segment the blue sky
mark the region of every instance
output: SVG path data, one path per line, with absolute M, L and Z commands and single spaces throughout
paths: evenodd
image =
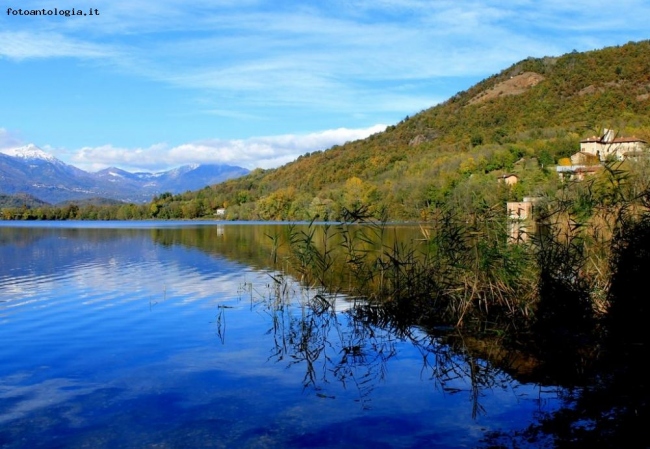
M 436 104 L 527 57 L 559 56 L 573 50 L 586 51 L 648 39 L 649 0 L 594 1 L 578 0 L 478 0 L 474 1 L 366 0 L 259 1 L 253 0 L 5 0 L 0 9 L 0 150 L 33 143 L 67 163 L 92 171 L 112 165 L 131 170 L 162 170 L 189 163 L 226 163 L 251 168 L 271 168 L 290 161 L 303 153 L 362 138 Z M 33 16 L 6 14 L 9 10 L 98 10 L 99 16 Z

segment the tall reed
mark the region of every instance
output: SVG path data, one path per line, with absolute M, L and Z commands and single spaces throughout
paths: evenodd
M 624 236 L 633 228 L 631 218 L 648 210 L 649 189 L 643 178 L 630 175 L 630 170 L 618 163 L 609 163 L 601 177 L 578 183 L 565 183 L 555 196 L 543 199 L 535 210 L 536 229 L 524 243 L 512 244 L 508 234 L 508 223 L 503 204 L 487 205 L 468 211 L 444 205 L 435 210 L 431 220 L 421 225 L 422 238 L 408 242 L 388 238 L 391 228 L 384 220 L 374 219 L 365 207 L 344 211 L 342 223 L 324 225 L 318 235 L 313 221 L 305 231 L 289 226 L 288 242 L 290 251 L 289 262 L 305 284 L 335 293 L 342 291 L 351 296 L 361 297 L 400 318 L 416 324 L 450 324 L 454 326 L 477 326 L 481 329 L 546 332 L 549 337 L 573 334 L 587 336 L 597 330 L 601 318 L 608 312 L 611 300 L 608 295 L 613 273 L 619 272 L 613 258 L 620 257 L 619 247 L 626 241 Z

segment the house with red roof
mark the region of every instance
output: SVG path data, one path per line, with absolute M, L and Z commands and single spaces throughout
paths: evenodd
M 622 160 L 629 158 L 634 158 L 646 153 L 648 148 L 645 140 L 634 137 L 617 137 L 615 132 L 609 129 L 605 129 L 603 135 L 599 137 L 595 136 L 580 141 L 580 152 L 594 155 L 598 157 L 600 161 L 605 161 L 609 159 Z

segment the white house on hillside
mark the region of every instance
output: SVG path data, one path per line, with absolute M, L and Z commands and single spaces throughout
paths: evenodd
M 605 129 L 603 135 L 599 137 L 594 136 L 580 141 L 580 152 L 592 154 L 598 157 L 600 161 L 604 161 L 611 157 L 620 160 L 630 157 L 635 157 L 647 150 L 647 142 L 641 139 L 634 137 L 616 137 L 614 130 Z

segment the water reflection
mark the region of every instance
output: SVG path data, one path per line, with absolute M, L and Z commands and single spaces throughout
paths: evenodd
M 374 306 L 299 284 L 289 273 L 271 269 L 268 258 L 273 248 L 267 235 L 284 230 L 273 225 L 217 226 L 186 224 L 177 227 L 128 229 L 24 227 L 0 227 L 0 331 L 7 342 L 0 350 L 0 442 L 3 447 L 51 447 L 53 440 L 61 447 L 143 447 L 157 445 L 172 447 L 352 447 L 464 447 L 476 445 L 488 431 L 520 429 L 529 424 L 537 413 L 553 410 L 558 404 L 557 390 L 514 381 L 505 369 L 482 358 L 460 334 L 400 325 Z
M 429 382 L 434 389 L 449 395 L 466 394 L 471 407 L 472 420 L 489 413 L 481 400 L 498 390 L 510 394 L 517 400 L 530 400 L 531 390 L 515 382 L 504 370 L 473 354 L 458 331 L 445 330 L 442 336 L 411 326 L 401 328 L 390 324 L 380 308 L 357 300 L 341 314 L 333 305 L 340 299 L 317 289 L 309 289 L 277 273 L 269 297 L 259 299 L 255 305 L 268 315 L 272 324 L 268 333 L 274 336 L 274 345 L 269 359 L 292 366 L 297 364 L 303 372 L 303 388 L 312 388 L 319 397 L 334 399 L 333 386 L 338 384 L 341 388 L 357 392 L 355 400 L 365 409 L 371 408 L 374 390 L 385 381 L 391 360 L 401 356 L 400 349 L 407 345 L 416 362 L 420 378 Z M 540 406 L 560 393 L 560 389 L 548 387 L 535 390 Z M 455 344 L 444 343 L 453 340 Z
M 364 408 L 368 408 L 372 399 L 371 394 L 377 384 L 385 379 L 387 361 L 397 354 L 395 344 L 397 337 L 384 329 L 369 326 L 354 319 L 353 313 L 341 313 L 335 306 L 342 299 L 328 295 L 321 291 L 307 289 L 277 273 L 273 278 L 273 286 L 268 297 L 258 301 L 257 307 L 268 315 L 271 326 L 268 332 L 273 335 L 273 344 L 269 359 L 279 363 L 286 363 L 288 367 L 295 365 L 305 372 L 302 381 L 303 388 L 313 388 L 318 397 L 336 399 L 336 394 L 328 390 L 328 385 L 337 382 L 345 389 L 356 391 L 356 399 Z M 346 312 L 352 312 L 357 305 L 347 303 Z

